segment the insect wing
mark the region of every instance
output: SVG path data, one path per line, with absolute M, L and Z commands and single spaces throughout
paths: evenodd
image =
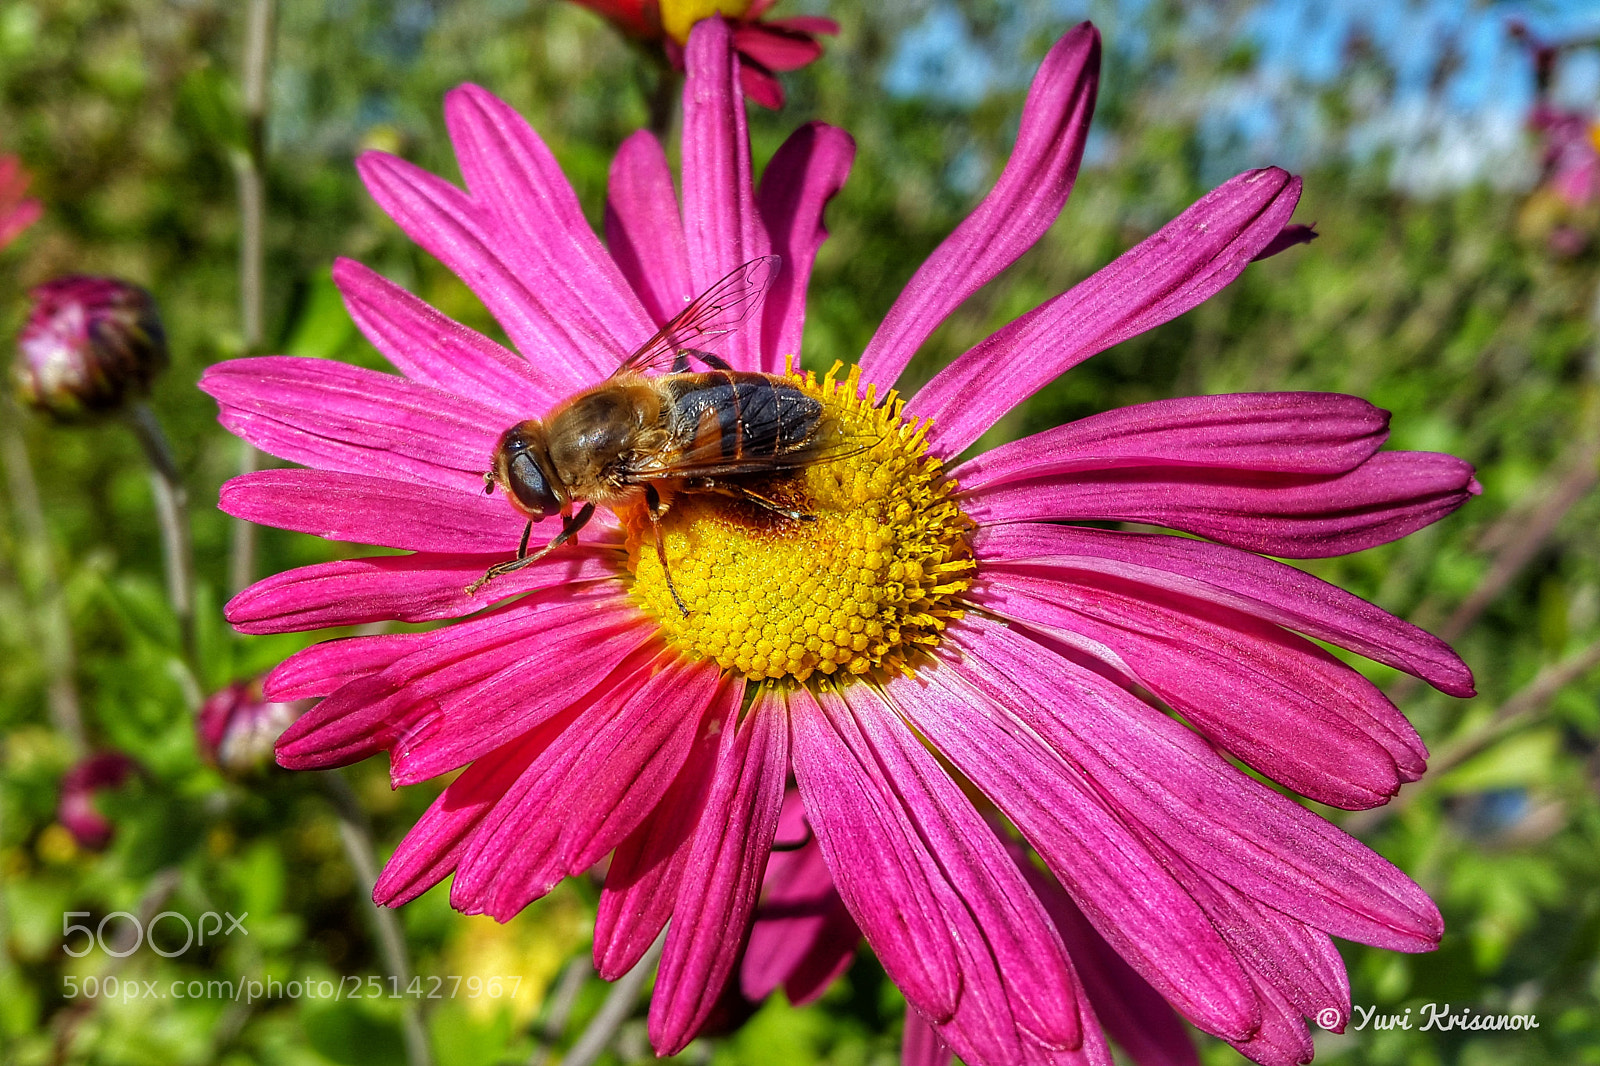
M 874 446 L 879 438 L 861 438 L 841 437 L 831 441 L 812 442 L 782 454 L 747 457 L 731 459 L 721 455 L 700 454 L 690 451 L 667 457 L 655 457 L 637 464 L 627 472 L 627 479 L 637 482 L 702 478 L 751 476 L 765 474 L 790 473 L 811 466 L 837 461 L 865 452 Z
M 829 419 L 814 432 L 792 442 L 757 454 L 728 456 L 722 435 L 696 437 L 681 448 L 636 458 L 624 475 L 630 480 L 644 481 L 735 476 L 790 472 L 812 465 L 834 461 L 868 451 L 880 438 L 847 433 Z M 777 403 L 744 413 L 740 420 L 739 432 L 746 440 L 761 440 L 777 435 L 783 414 Z
M 715 352 L 760 306 L 781 264 L 781 257 L 773 255 L 757 258 L 743 264 L 696 297 L 623 363 L 613 375 L 667 370 L 680 352 L 689 351 Z

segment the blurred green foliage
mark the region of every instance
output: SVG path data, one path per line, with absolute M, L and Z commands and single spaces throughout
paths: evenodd
M 1398 544 L 1309 568 L 1423 624 L 1453 626 L 1483 694 L 1463 703 L 1399 685 L 1401 704 L 1449 767 L 1408 788 L 1391 816 L 1349 822 L 1439 899 L 1450 929 L 1440 952 L 1417 958 L 1346 945 L 1356 1003 L 1389 1015 L 1427 1002 L 1538 1015 L 1533 1033 L 1357 1032 L 1319 1035 L 1319 1061 L 1381 1064 L 1600 1063 L 1600 712 L 1592 654 L 1600 634 L 1595 316 L 1600 255 L 1551 252 L 1552 208 L 1535 194 L 1469 188 L 1421 201 L 1391 190 L 1380 167 L 1327 158 L 1310 169 L 1298 219 L 1318 222 L 1320 240 L 1257 266 L 1210 304 L 1080 367 L 1012 416 L 985 444 L 1125 403 L 1196 392 L 1313 389 L 1357 393 L 1394 412 L 1393 446 L 1451 451 L 1477 463 L 1485 493 L 1456 516 Z M 57 781 L 73 753 L 50 723 L 37 608 L 48 587 L 13 491 L 0 533 L 0 904 L 0 1059 L 22 1063 L 392 1063 L 403 1057 L 401 1002 L 391 998 L 71 999 L 67 979 L 339 981 L 388 973 L 324 780 L 279 772 L 228 780 L 196 755 L 178 627 L 163 594 L 160 541 L 136 440 L 118 423 L 61 429 L 22 419 L 77 653 L 76 679 L 92 744 L 132 752 L 146 771 L 105 805 L 119 832 L 106 854 L 82 853 L 54 820 Z M 151 288 L 163 305 L 175 361 L 153 396 L 190 488 L 200 586 L 199 691 L 257 675 L 315 637 L 238 638 L 224 624 L 230 523 L 211 506 L 241 455 L 194 384 L 205 365 L 241 354 L 236 173 L 247 138 L 238 85 L 245 6 L 206 0 L 0 0 L 0 146 L 31 168 L 47 217 L 0 258 L 0 317 L 15 327 L 25 286 L 66 271 L 120 274 Z M 267 137 L 267 350 L 383 365 L 346 318 L 327 274 L 336 255 L 359 258 L 475 328 L 497 332 L 467 289 L 405 239 L 364 196 L 350 161 L 362 148 L 383 147 L 454 178 L 439 102 L 450 85 L 475 80 L 510 100 L 543 132 L 597 223 L 611 152 L 647 115 L 657 69 L 586 10 L 523 0 L 280 2 Z M 784 113 L 751 112 L 758 165 L 798 122 L 818 117 L 850 129 L 860 149 L 812 282 L 805 360 L 817 368 L 859 352 L 910 273 L 963 216 L 1003 163 L 1023 91 L 1009 82 L 969 107 L 887 96 L 876 88 L 895 43 L 923 7 L 836 3 L 826 8 L 844 27 L 824 61 L 790 76 Z M 1179 3 L 1093 6 L 1108 46 L 1095 150 L 1062 220 L 1037 247 L 942 326 L 911 369 L 915 382 L 1013 316 L 1084 278 L 1204 192 L 1193 99 L 1253 61 L 1250 49 Z M 573 881 L 505 927 L 455 914 L 438 890 L 399 912 L 416 974 L 522 978 L 516 995 L 420 999 L 437 1061 L 462 1065 L 526 1061 L 540 1041 L 563 966 L 586 951 L 595 890 Z M 692 1045 L 684 1060 L 725 1064 L 897 1062 L 900 997 L 866 957 L 817 1006 L 799 1011 L 774 998 L 734 1033 Z M 62 914 L 248 912 L 247 930 L 165 960 L 146 947 L 122 960 L 64 953 Z M 437 785 L 391 792 L 376 760 L 344 772 L 384 853 L 427 806 Z M 351 547 L 263 529 L 258 574 L 346 555 Z M 608 989 L 589 979 L 554 1041 L 566 1047 L 598 1009 Z M 1042 17 L 1014 62 L 1034 62 L 1066 22 Z M 972 5 L 973 33 L 993 38 L 1012 4 Z M 647 1057 L 641 1022 L 623 1027 L 614 1056 Z M 1333 91 L 1319 103 L 1335 123 L 1349 110 Z M 1207 1063 L 1239 1061 L 1228 1047 L 1206 1043 Z

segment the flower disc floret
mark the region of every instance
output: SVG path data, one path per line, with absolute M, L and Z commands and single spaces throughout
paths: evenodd
M 875 385 L 861 386 L 859 369 L 836 366 L 819 381 L 813 374 L 788 373 L 790 380 L 820 401 L 841 442 L 834 453 L 794 474 L 763 481 L 759 491 L 814 518 L 799 522 L 746 502 L 702 493 L 679 493 L 661 522 L 670 576 L 689 614 L 676 607 L 660 565 L 650 524 L 641 508 L 624 514 L 633 597 L 672 643 L 696 656 L 756 679 L 911 670 L 918 653 L 936 647 L 949 620 L 962 614 L 961 595 L 971 584 L 975 568 L 968 535 L 973 526 L 954 500 L 955 484 L 927 449 L 928 421 L 903 417 L 904 404 L 892 390 L 880 402 Z

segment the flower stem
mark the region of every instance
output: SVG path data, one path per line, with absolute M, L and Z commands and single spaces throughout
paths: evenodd
M 128 420 L 149 460 L 158 521 L 161 527 L 169 600 L 180 625 L 185 655 L 192 670 L 197 668 L 197 645 L 194 609 L 194 568 L 187 509 L 187 495 L 166 437 L 153 412 L 146 403 L 140 401 L 129 405 Z
M 11 503 L 17 519 L 23 549 L 20 569 L 33 571 L 38 588 L 36 618 L 41 658 L 47 674 L 47 704 L 53 727 L 68 741 L 74 762 L 86 753 L 87 748 L 75 676 L 76 670 L 73 637 L 63 592 L 56 572 L 47 527 L 27 447 L 21 433 L 19 413 L 8 397 L 0 401 L 0 465 L 4 466 Z
M 568 1020 L 584 984 L 594 971 L 588 952 L 584 951 L 575 956 L 563 970 L 556 984 L 546 997 L 546 1016 L 540 1029 L 535 1051 L 528 1061 L 528 1066 L 545 1066 L 550 1057 L 552 1047 L 563 1035 Z
M 621 1026 L 630 1016 L 645 983 L 654 972 L 661 956 L 666 935 L 664 930 L 637 964 L 616 982 L 598 1012 L 569 1052 L 561 1060 L 563 1066 L 591 1066 L 611 1044 Z
M 239 287 L 242 339 L 245 355 L 258 354 L 264 339 L 264 234 L 266 197 L 264 185 L 265 138 L 269 96 L 268 87 L 276 0 L 250 0 L 247 12 L 243 67 L 243 100 L 246 129 L 244 149 L 236 154 L 240 223 Z M 234 519 L 231 536 L 229 586 L 235 593 L 251 583 L 254 577 L 255 525 L 243 519 Z M 247 474 L 259 466 L 260 454 L 249 442 L 241 442 L 239 473 Z
M 660 48 L 653 49 L 655 62 L 646 66 L 654 66 L 655 82 L 649 96 L 648 128 L 660 140 L 665 142 L 671 131 L 674 113 L 673 106 L 677 101 L 679 92 L 679 75 L 660 53 Z
M 378 868 L 370 824 L 354 792 L 347 781 L 336 770 L 319 775 L 339 818 L 341 835 L 348 859 L 354 867 L 364 892 L 364 899 L 386 968 L 402 989 L 411 981 L 411 970 L 403 936 L 393 911 L 371 902 L 378 875 Z M 409 997 L 402 1000 L 402 1019 L 408 1066 L 432 1066 L 432 1054 L 416 1003 Z

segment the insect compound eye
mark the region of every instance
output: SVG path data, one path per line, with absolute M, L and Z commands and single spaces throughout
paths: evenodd
M 528 514 L 539 517 L 545 517 L 556 513 L 560 510 L 561 504 L 542 468 L 532 452 L 524 448 L 510 450 L 507 466 L 507 490 Z

